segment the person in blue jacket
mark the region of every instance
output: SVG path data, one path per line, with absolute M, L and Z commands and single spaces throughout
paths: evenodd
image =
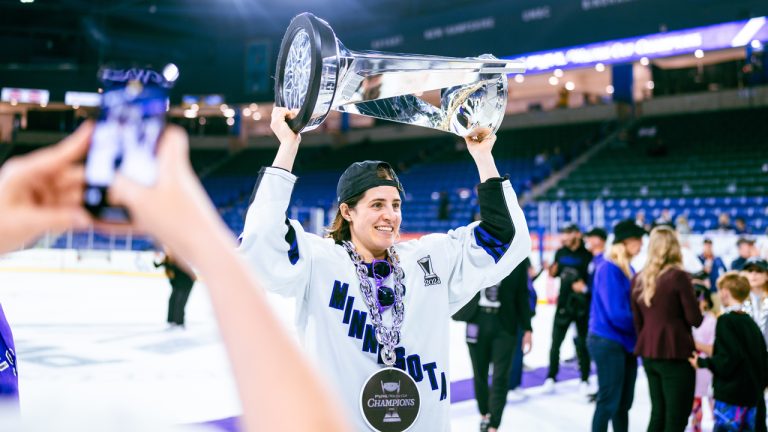
M 587 285 L 590 290 L 593 288 L 595 271 L 605 259 L 605 248 L 608 235 L 604 229 L 597 227 L 593 228 L 585 234 L 585 246 L 588 251 L 592 253 L 593 257 L 588 267 L 588 278 Z
M 592 422 L 592 432 L 606 432 L 610 421 L 615 432 L 626 432 L 628 428 L 628 412 L 632 405 L 637 371 L 637 360 L 633 353 L 636 340 L 636 336 L 630 304 L 630 292 L 631 280 L 635 273 L 630 264 L 631 259 L 640 252 L 642 245 L 642 238 L 646 231 L 632 220 L 628 219 L 615 224 L 613 243 L 605 258 L 595 269 L 587 343 L 589 351 L 597 366 L 598 388 L 595 411 Z

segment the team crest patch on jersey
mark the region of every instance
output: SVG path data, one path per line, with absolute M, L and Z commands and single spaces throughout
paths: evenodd
M 421 258 L 417 261 L 425 275 L 424 278 L 425 287 L 426 286 L 436 285 L 441 283 L 440 277 L 435 274 L 431 259 L 431 258 L 428 254 L 428 256 Z

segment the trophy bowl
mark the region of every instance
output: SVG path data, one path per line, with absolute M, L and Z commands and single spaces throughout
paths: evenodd
M 475 85 L 463 86 L 457 86 L 445 89 L 441 96 L 441 108 L 445 115 L 442 129 L 463 137 L 469 135 L 473 129 L 486 128 L 496 131 L 503 119 L 507 102 L 507 89 L 508 83 L 506 75 L 500 75 L 496 80 L 480 82 Z

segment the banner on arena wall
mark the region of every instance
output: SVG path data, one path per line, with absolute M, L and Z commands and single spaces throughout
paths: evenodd
M 79 106 L 96 107 L 101 105 L 102 94 L 91 92 L 83 92 L 67 91 L 65 94 L 65 104 L 72 106 Z
M 14 88 L 2 88 L 0 95 L 0 101 L 14 103 L 46 104 L 49 102 L 50 94 L 48 90 L 38 89 Z

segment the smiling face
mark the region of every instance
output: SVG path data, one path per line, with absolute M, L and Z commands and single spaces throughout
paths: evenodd
M 353 208 L 344 203 L 339 208 L 342 215 L 350 224 L 351 239 L 358 252 L 366 262 L 375 259 L 382 259 L 386 257 L 386 250 L 394 244 L 399 234 L 399 230 L 402 219 L 401 210 L 401 200 L 398 190 L 391 186 L 379 186 L 367 190 L 363 196 Z

